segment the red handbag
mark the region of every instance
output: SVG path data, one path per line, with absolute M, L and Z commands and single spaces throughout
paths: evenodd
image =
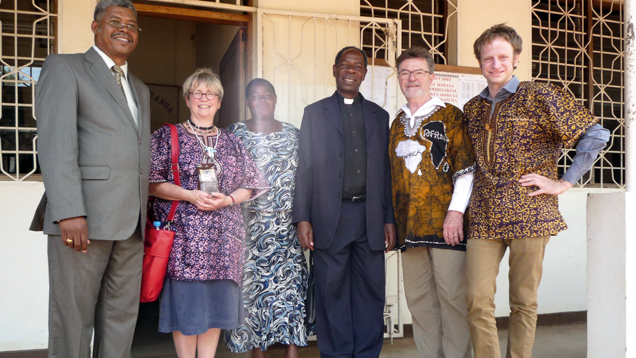
M 166 225 L 162 228 L 153 226 L 153 214 L 151 210 L 148 210 L 147 221 L 145 229 L 144 253 L 143 262 L 140 302 L 152 302 L 157 300 L 161 292 L 166 274 L 169 256 L 172 248 L 175 232 L 169 229 L 174 217 L 179 201 L 174 200 L 172 203 L 170 211 L 166 220 Z M 179 150 L 178 135 L 176 127 L 172 124 L 165 124 L 170 127 L 171 135 L 171 159 L 172 163 L 171 168 L 173 175 L 175 184 L 180 186 L 180 180 L 178 162 Z

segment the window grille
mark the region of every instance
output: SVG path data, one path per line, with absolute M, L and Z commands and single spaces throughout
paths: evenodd
M 401 20 L 401 30 L 399 34 L 401 49 L 407 49 L 413 46 L 421 46 L 427 48 L 434 54 L 436 63 L 441 64 L 448 64 L 448 54 L 449 24 L 457 20 L 457 8 L 453 1 L 449 0 L 361 0 L 360 15 L 376 18 L 397 19 Z M 371 58 L 385 58 L 384 52 L 373 43 L 374 36 L 370 33 L 363 38 L 363 48 Z
M 34 86 L 38 79 L 43 62 L 47 55 L 54 52 L 55 45 L 57 0 L 6 0 L 0 2 L 0 21 L 2 32 L 0 39 L 0 60 L 2 64 L 1 85 L 2 111 L 0 117 L 0 151 L 1 155 L 0 168 L 2 180 L 12 180 L 21 181 L 38 172 L 35 144 L 37 136 L 33 104 L 35 91 Z
M 623 9 L 620 0 L 593 1 L 589 0 L 561 1 L 549 0 L 533 0 L 532 13 L 532 72 L 534 81 L 553 83 L 566 89 L 599 117 L 599 123 L 611 132 L 610 142 L 595 163 L 591 171 L 578 182 L 578 187 L 624 188 L 625 126 L 623 116 L 624 97 L 623 92 Z M 561 175 L 571 164 L 576 149 L 565 149 L 557 163 Z

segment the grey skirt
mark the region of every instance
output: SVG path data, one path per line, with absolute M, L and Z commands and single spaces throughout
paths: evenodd
M 211 328 L 232 329 L 244 322 L 245 314 L 241 287 L 231 280 L 216 280 L 197 282 L 178 281 L 166 278 L 160 298 L 159 332 L 166 333 L 178 331 L 185 335 L 197 335 L 205 333 Z

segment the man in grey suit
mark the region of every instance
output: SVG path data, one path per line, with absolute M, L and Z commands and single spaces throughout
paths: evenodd
M 95 36 L 95 45 L 84 54 L 52 55 L 45 60 L 36 90 L 35 114 L 37 118 L 39 159 L 45 187 L 43 230 L 48 236 L 50 294 L 49 313 L 49 357 L 89 357 L 91 338 L 94 332 L 93 357 L 129 357 L 138 309 L 143 251 L 143 225 L 145 221 L 150 163 L 150 129 L 149 90 L 139 79 L 128 73 L 126 59 L 136 46 L 139 32 L 136 12 L 130 0 L 103 0 L 97 4 L 91 28 Z

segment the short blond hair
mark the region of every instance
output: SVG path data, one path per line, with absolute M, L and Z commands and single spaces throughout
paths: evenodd
M 219 76 L 209 68 L 203 67 L 197 69 L 194 73 L 187 78 L 184 83 L 182 88 L 184 98 L 187 99 L 192 90 L 201 85 L 205 85 L 212 91 L 219 95 L 219 100 L 223 99 L 224 92 Z

